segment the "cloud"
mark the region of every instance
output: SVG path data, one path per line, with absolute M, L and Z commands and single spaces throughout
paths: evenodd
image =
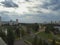
M 56 16 L 54 16 L 56 15 L 52 13 L 50 14 L 45 14 L 47 13 L 43 14 L 44 13 L 36 14 L 28 14 L 20 15 L 15 12 L 2 11 L 1 13 L 0 11 L 0 15 L 2 18 L 2 20 L 6 21 L 4 20 L 8 21 L 11 20 L 11 19 L 15 21 L 17 19 L 19 19 L 19 22 L 22 23 L 41 23 L 47 21 L 45 22 L 50 22 L 51 20 L 55 21 L 59 21 L 60 19 L 60 15 Z
M 39 22 L 44 22 L 44 21 L 47 21 L 47 22 L 53 20 L 53 21 L 59 21 L 60 20 L 60 0 L 12 0 L 12 2 L 11 1 L 8 1 L 8 2 L 5 1 L 5 2 L 1 3 L 4 4 L 4 6 L 0 6 L 0 11 L 2 12 L 0 14 L 2 16 L 7 18 L 5 20 L 7 20 L 8 19 L 7 17 L 9 17 L 9 19 L 12 19 L 14 20 L 17 18 L 20 20 L 20 22 L 25 22 L 25 23 L 28 22 L 29 23 L 30 22 L 31 23 L 31 22 L 33 23 L 33 22 L 38 22 L 39 23 Z M 19 6 L 15 9 L 15 7 L 12 5 L 17 4 Z M 7 7 L 5 5 L 10 5 Z M 5 2 L 7 3 L 5 4 Z M 15 3 L 13 4 L 13 3 Z M 11 7 L 10 6 L 11 6 Z M 7 15 L 8 15 L 8 16 Z M 6 17 L 7 16 L 7 17 Z
M 3 11 L 1 12 L 0 13 L 1 18 L 2 16 L 2 20 L 7 21 L 12 20 L 10 19 L 14 20 L 19 19 L 19 22 L 24 23 L 22 22 L 27 23 L 37 23 L 35 22 L 39 23 L 41 21 L 42 23 L 43 21 L 42 22 L 43 17 L 44 16 L 34 15 L 36 14 L 31 15 L 33 14 L 28 14 L 20 15 L 14 12 L 12 13 L 13 12 Z M 41 18 L 41 19 L 40 20 L 40 18 Z
M 24 1 L 28 1 L 30 0 L 26 0 Z
M 11 0 L 6 0 L 4 1 L 0 3 L 2 3 L 4 7 L 18 7 L 18 5 Z
M 44 1 L 44 4 L 40 7 L 47 9 L 56 10 L 54 11 L 59 10 L 60 10 L 60 0 L 47 0 L 50 2 Z

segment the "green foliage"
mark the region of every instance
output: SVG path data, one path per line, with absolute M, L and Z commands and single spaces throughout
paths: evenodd
M 37 45 L 37 36 L 36 34 L 33 40 L 32 45 Z
M 35 23 L 36 24 L 33 24 L 30 26 L 32 29 L 33 30 L 36 32 L 37 32 L 39 28 L 39 24 Z
M 1 31 L 3 30 L 0 30 L 0 31 L 0 36 L 5 42 L 6 44 L 7 42 L 7 37 L 5 33 Z
M 44 45 L 42 43 L 42 39 L 40 37 L 38 44 L 39 45 Z
M 35 24 L 35 28 L 34 26 L 35 29 L 33 30 L 38 31 L 39 27 L 39 26 L 36 22 Z
M 47 25 L 45 31 L 46 33 L 50 33 L 50 31 L 54 32 L 55 28 L 54 29 L 53 25 Z
M 13 30 L 10 30 L 10 28 L 7 32 L 7 45 L 13 45 L 14 44 L 15 36 Z
M 22 38 L 25 34 L 25 32 L 22 28 L 21 33 Z
M 41 32 L 37 35 L 41 37 L 41 38 L 48 39 L 52 39 L 53 37 L 54 36 L 50 33 L 48 33 L 48 34 L 44 32 Z
M 20 32 L 19 28 L 16 28 L 16 29 L 15 33 L 18 38 L 20 38 Z
M 56 45 L 56 40 L 54 39 L 53 38 L 52 45 Z
M 27 34 L 30 34 L 31 31 L 29 27 L 27 27 Z
M 48 45 L 48 42 L 45 41 L 47 40 L 43 40 L 43 45 Z

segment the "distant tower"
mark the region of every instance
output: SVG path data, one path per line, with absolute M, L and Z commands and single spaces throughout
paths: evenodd
M 18 24 L 19 23 L 17 18 L 16 20 L 16 24 Z
M 55 20 L 55 25 L 57 23 Z
M 51 21 L 51 24 L 53 24 L 53 21 Z
M 10 19 L 9 25 L 13 25 L 13 21 L 11 20 Z
M 2 24 L 1 19 L 1 15 L 0 18 L 0 27 Z

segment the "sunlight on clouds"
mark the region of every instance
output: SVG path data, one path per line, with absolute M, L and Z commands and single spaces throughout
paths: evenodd
M 34 7 L 35 7 L 39 4 L 41 4 L 43 3 L 36 0 L 29 0 L 32 2 L 28 2 L 25 0 L 14 0 L 12 1 L 16 3 L 20 6 L 17 8 L 8 8 L 1 6 L 0 7 L 0 11 L 7 11 L 12 12 L 16 12 L 20 14 L 23 14 L 34 13 L 39 9 L 36 8 L 35 10 Z M 31 10 L 33 11 L 28 11 Z
M 5 0 L 0 0 L 0 2 L 1 2 Z
M 11 7 L 6 7 L 6 6 L 4 6 L 4 4 L 0 3 L 0 12 L 2 13 L 0 15 L 6 16 L 9 17 L 8 19 L 11 18 L 11 19 L 16 19 L 16 18 L 19 18 L 22 22 L 43 22 L 43 21 L 58 20 L 58 18 L 60 18 L 60 7 L 59 6 L 60 6 L 60 2 L 58 1 L 59 3 L 56 2 L 57 0 L 54 0 L 52 1 L 52 0 L 13 0 L 10 3 L 6 3 L 6 1 L 4 3 L 6 3 L 5 5 L 8 5 L 9 6 L 9 5 L 13 5 L 13 3 L 16 4 L 19 6 L 15 8 L 15 7 L 11 6 Z M 0 0 L 0 2 L 3 0 Z M 3 12 L 4 14 L 2 14 Z M 57 3 L 55 4 L 55 3 Z M 10 4 L 8 5 L 8 4 Z M 9 1 L 9 0 L 8 0 Z M 7 12 L 7 13 L 6 12 Z
M 46 13 L 50 13 L 51 11 L 52 10 L 42 9 L 41 8 L 41 12 Z
M 24 8 L 25 7 L 20 8 L 22 7 L 18 8 L 14 11 L 20 14 L 23 14 L 29 11 L 27 9 L 26 7 Z
M 48 2 L 49 4 L 50 0 L 49 1 L 47 0 L 48 1 L 44 0 L 28 0 L 30 1 L 24 0 L 14 0 L 12 1 L 19 5 L 19 7 L 15 8 L 11 7 L 13 8 L 9 8 L 1 6 L 0 7 L 0 11 L 4 11 L 15 12 L 19 14 L 33 14 L 42 13 L 40 12 L 45 13 L 51 13 L 52 11 L 53 10 L 48 10 L 51 8 L 47 9 L 41 8 L 41 4 L 42 5 L 45 3 L 43 2 Z
M 7 7 L 0 6 L 0 11 L 5 11 L 12 12 L 16 9 L 12 8 L 5 8 Z

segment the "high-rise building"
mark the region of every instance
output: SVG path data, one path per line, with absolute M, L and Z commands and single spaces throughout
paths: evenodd
M 13 21 L 11 19 L 9 25 L 13 25 Z
M 16 20 L 16 24 L 18 24 L 19 23 L 17 18 Z

